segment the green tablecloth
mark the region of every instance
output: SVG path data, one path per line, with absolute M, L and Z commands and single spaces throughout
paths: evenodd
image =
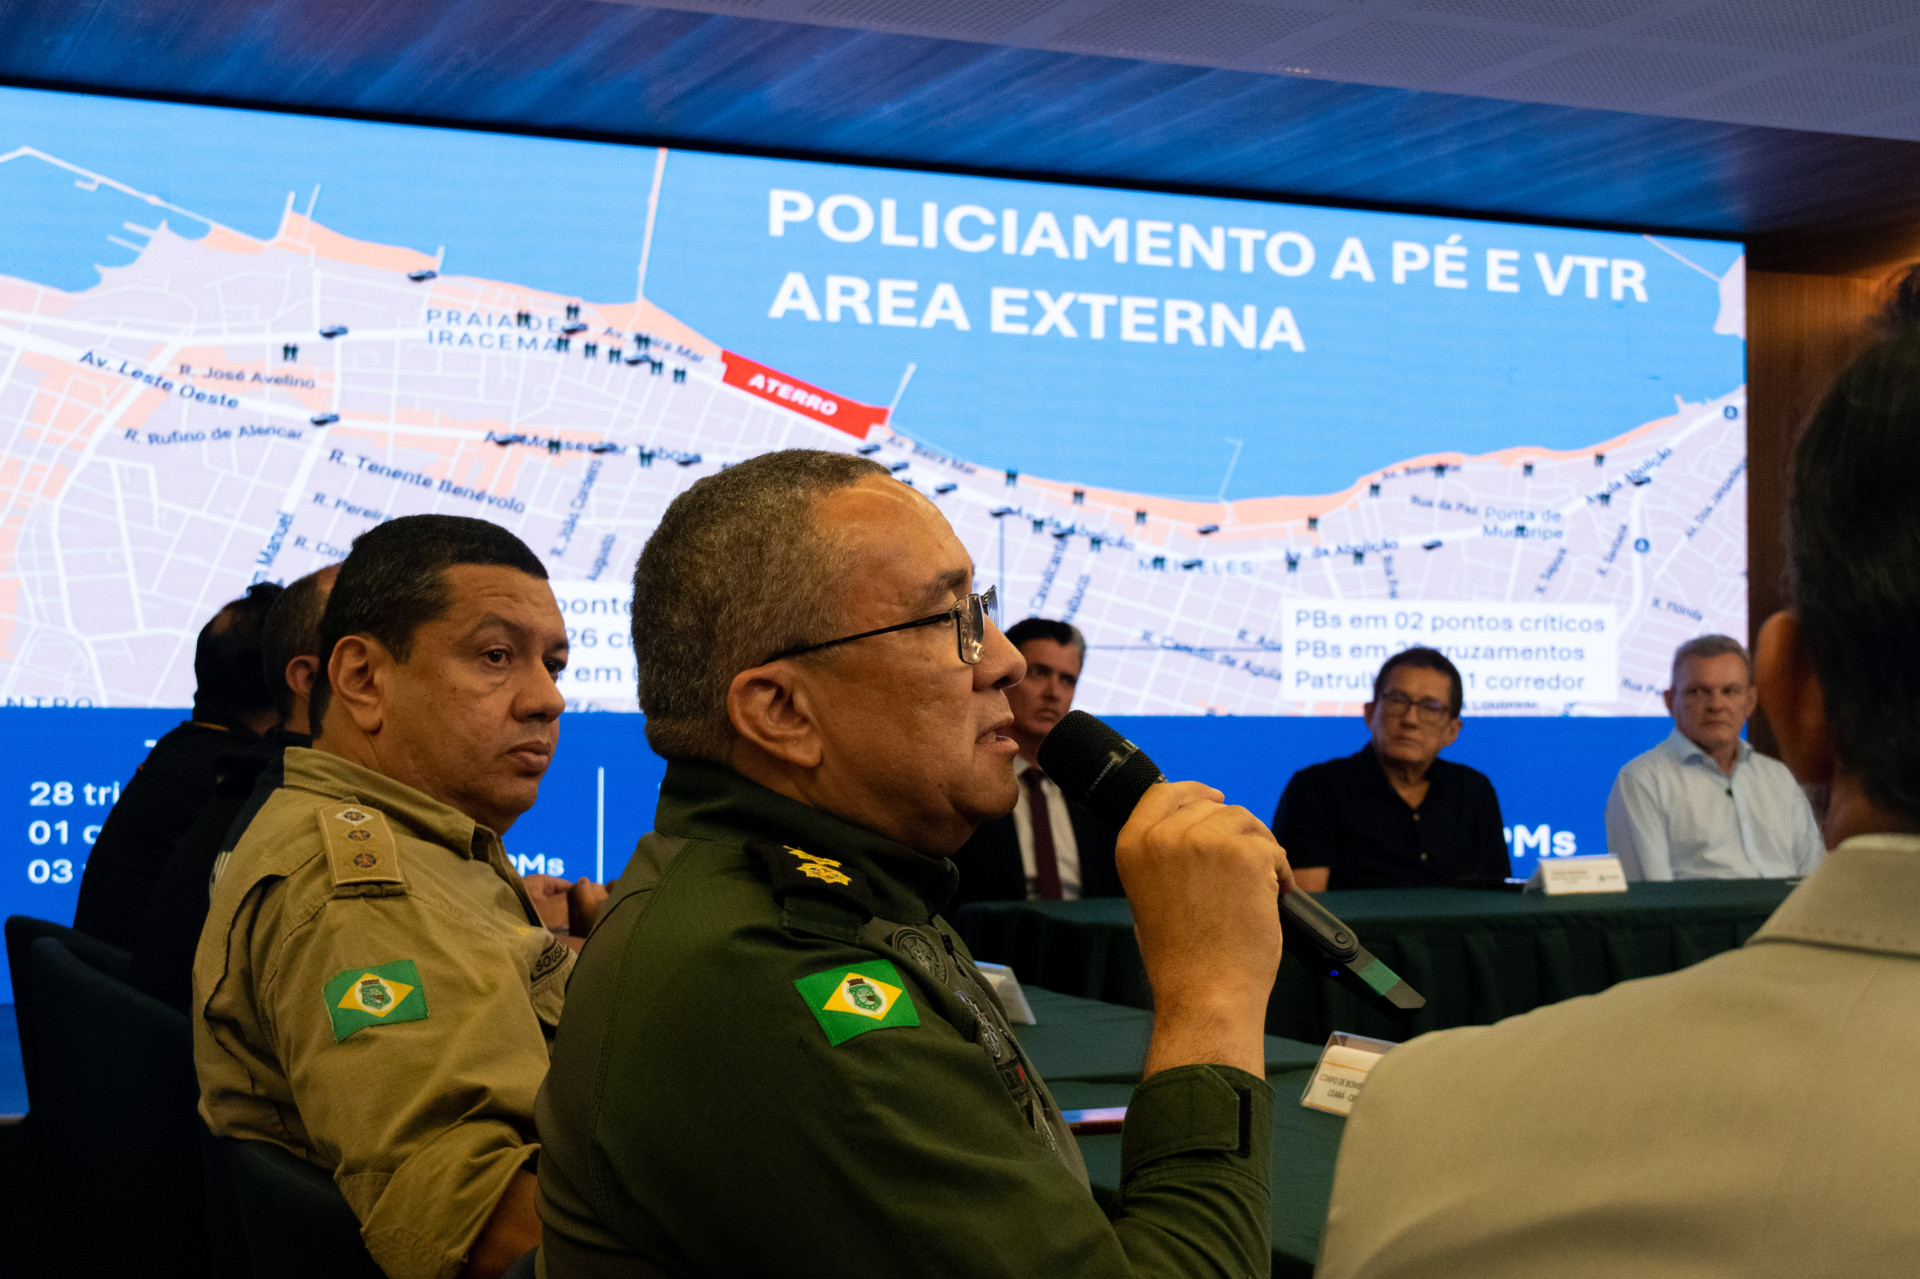
M 1313 1274 L 1322 1226 L 1325 1218 L 1344 1119 L 1298 1105 L 1311 1073 L 1311 1067 L 1268 1074 L 1275 1094 L 1271 1192 L 1273 1275 L 1276 1279 L 1292 1279 Z M 1121 1137 L 1116 1134 L 1078 1138 L 1095 1194 L 1103 1205 L 1109 1204 L 1118 1186 L 1121 1163 Z M 1094 1108 L 1127 1104 L 1129 1087 L 1065 1080 L 1051 1089 L 1064 1108 Z
M 1626 894 L 1588 894 L 1557 897 L 1454 889 L 1404 889 L 1324 893 L 1319 899 L 1353 928 L 1366 946 L 1427 998 L 1427 1006 L 1407 1022 L 1397 1022 L 1289 956 L 1283 963 L 1268 1010 L 1268 1033 L 1320 1045 L 1335 1029 L 1395 1040 L 1454 1025 L 1483 1024 L 1577 995 L 1595 993 L 1619 981 L 1672 971 L 1743 944 L 1791 890 L 1785 881 L 1698 881 L 1633 885 Z M 1127 903 L 1121 898 L 1055 903 L 978 903 L 961 908 L 954 921 L 977 958 L 1011 965 L 1029 991 L 1037 987 L 1139 1008 L 1152 1006 Z
M 1027 987 L 1026 994 L 1038 1024 L 1014 1026 L 1015 1035 L 1050 1088 L 1069 1081 L 1124 1085 L 1117 1090 L 1118 1099 L 1101 1105 L 1124 1105 L 1133 1084 L 1139 1081 L 1152 1025 L 1152 1014 L 1143 1010 Z M 1264 1042 L 1267 1073 L 1310 1068 L 1318 1059 L 1322 1046 L 1270 1036 Z

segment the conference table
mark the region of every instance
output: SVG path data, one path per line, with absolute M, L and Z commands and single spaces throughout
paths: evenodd
M 1154 1018 L 1148 1011 L 1038 989 L 1023 988 L 1037 1024 L 1012 1026 L 1017 1039 L 1050 1087 L 1065 1082 L 1133 1085 L 1139 1081 Z M 1309 1068 L 1316 1063 L 1323 1046 L 1269 1035 L 1265 1042 L 1265 1065 L 1268 1073 Z M 1124 1105 L 1124 1089 L 1120 1101 L 1101 1105 Z
M 1408 1022 L 1395 1023 L 1289 955 L 1269 1007 L 1264 1067 L 1274 1092 L 1271 1226 L 1274 1276 L 1287 1279 L 1313 1274 L 1344 1119 L 1298 1104 L 1328 1033 L 1337 1029 L 1397 1040 L 1446 1026 L 1484 1023 L 1626 980 L 1675 970 L 1743 944 L 1792 889 L 1784 880 L 1633 884 L 1627 893 L 1556 897 L 1446 889 L 1390 890 L 1320 894 L 1320 900 L 1357 931 L 1364 944 L 1428 997 L 1428 1006 Z M 1124 899 L 1063 903 L 981 903 L 962 908 L 954 921 L 977 958 L 1009 964 L 1020 977 L 1038 1025 L 1014 1027 L 1017 1035 L 1064 1110 L 1124 1106 L 1137 1083 L 1152 1025 L 1149 994 Z M 1079 1137 L 1096 1198 L 1109 1203 L 1119 1185 L 1121 1137 L 1116 1134 Z
M 1274 1276 L 1283 1277 L 1311 1275 L 1328 1200 L 1343 1119 L 1298 1105 L 1322 1046 L 1268 1035 L 1265 1047 L 1265 1069 L 1275 1093 L 1271 1209 Z M 1014 1026 L 1016 1036 L 1064 1110 L 1125 1106 L 1141 1072 L 1153 1015 L 1141 1009 L 1103 1003 L 1030 987 L 1024 991 L 1038 1024 Z M 1117 1191 L 1121 1173 L 1119 1134 L 1078 1137 L 1096 1198 L 1107 1205 Z
M 1596 993 L 1619 981 L 1673 971 L 1743 944 L 1791 891 L 1791 881 L 1738 880 L 1633 884 L 1626 893 L 1542 895 L 1446 888 L 1395 889 L 1322 893 L 1319 900 L 1355 930 L 1364 945 L 1427 998 L 1426 1006 L 1407 1020 L 1395 1019 L 1288 954 L 1277 978 L 1265 1025 L 1269 1034 L 1320 1045 L 1335 1030 L 1398 1041 L 1435 1029 L 1494 1021 L 1577 995 Z M 952 920 L 977 958 L 1010 965 L 1029 991 L 1037 987 L 1143 1010 L 1152 1003 L 1126 900 L 1115 898 L 1064 902 L 978 902 L 962 907 Z

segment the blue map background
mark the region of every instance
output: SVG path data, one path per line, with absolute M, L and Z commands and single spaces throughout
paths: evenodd
M 868 402 L 888 404 L 909 361 L 918 366 L 895 419 L 898 429 L 955 456 L 996 468 L 1161 496 L 1218 497 L 1233 451 L 1230 438 L 1245 441 L 1226 497 L 1337 492 L 1368 471 L 1437 450 L 1477 454 L 1517 445 L 1577 450 L 1673 412 L 1676 394 L 1695 402 L 1730 392 L 1744 381 L 1744 342 L 1712 332 L 1721 305 L 1716 281 L 1743 252 L 1738 243 L 1662 238 L 1700 271 L 1635 235 L 675 152 L 666 163 L 647 296 L 730 349 Z M 883 246 L 878 227 L 860 243 L 835 243 L 808 221 L 768 234 L 769 189 L 861 196 L 878 215 L 882 199 L 895 199 L 902 231 L 918 230 L 921 202 L 1018 209 L 1023 238 L 1038 210 L 1052 211 L 1070 240 L 1074 213 L 1104 225 L 1113 217 L 1300 232 L 1316 245 L 1313 270 L 1295 279 L 1274 274 L 1256 249 L 1254 273 L 1240 273 L 1238 243 L 1227 239 L 1227 270 L 1115 264 L 1109 249 L 1090 248 L 1086 260 L 980 252 Z M 1105 341 L 1086 337 L 1083 307 L 1071 311 L 1081 338 L 1027 338 L 989 333 L 988 292 L 993 285 L 1190 299 L 1257 305 L 1263 326 L 1275 305 L 1289 306 L 1301 326 L 1306 352 L 1119 342 L 1112 313 Z M 826 274 L 916 279 L 922 306 L 939 280 L 955 283 L 973 328 L 908 329 L 767 316 L 784 275 L 800 270 L 823 306 Z M 1546 295 L 1534 253 L 1637 259 L 1646 266 L 1648 302 L 1614 301 L 1603 269 L 1597 299 L 1587 299 L 1578 267 L 1561 298 Z M 1469 250 L 1465 289 L 1435 288 L 1430 271 L 1391 283 L 1392 241 L 1437 246 L 1456 234 Z M 1519 250 L 1518 295 L 1485 291 L 1484 248 Z M 1329 278 L 1344 238 L 1361 238 L 1377 280 Z
M 900 429 L 952 454 L 991 467 L 1164 496 L 1218 496 L 1237 438 L 1245 443 L 1225 492 L 1230 498 L 1337 491 L 1368 471 L 1431 451 L 1485 452 L 1513 445 L 1579 449 L 1671 412 L 1676 395 L 1700 401 L 1744 381 L 1744 343 L 1713 333 L 1718 285 L 1641 236 L 673 151 L 667 162 L 647 278 L 647 296 L 725 347 L 846 396 L 887 404 L 909 362 L 918 366 L 898 417 Z M 271 236 L 289 197 L 334 231 L 447 255 L 444 269 L 615 303 L 634 297 L 657 150 L 0 89 L 0 154 L 28 145 L 255 236 Z M 1227 271 L 1118 265 L 1099 248 L 1085 261 L 926 249 L 833 243 L 808 222 L 768 235 L 769 188 L 898 200 L 903 228 L 917 228 L 920 202 L 982 205 L 1054 212 L 1070 235 L 1072 214 L 1300 231 L 1316 244 L 1318 262 L 1306 277 L 1240 273 L 1232 240 Z M 986 293 L 992 285 L 1174 297 L 1294 310 L 1307 351 L 1220 349 L 990 334 Z M 19 160 L 0 166 L 0 272 L 75 291 L 135 256 L 125 222 L 151 226 L 165 212 L 105 187 L 86 192 L 53 166 Z M 827 273 L 919 279 L 923 305 L 937 281 L 953 281 L 969 311 L 970 333 L 767 318 L 786 272 L 803 271 L 822 301 Z M 1646 264 L 1649 302 L 1612 301 L 1603 271 L 1599 299 L 1586 299 L 1577 267 L 1563 297 L 1545 295 L 1533 253 L 1633 258 Z M 1464 290 L 1434 288 L 1431 272 L 1391 284 L 1391 241 L 1437 245 L 1456 233 L 1470 250 Z M 1482 249 L 1518 249 L 1520 294 L 1486 292 Z M 1732 241 L 1662 241 L 1716 276 L 1742 253 Z M 1377 281 L 1327 278 L 1347 235 L 1365 243 Z M 205 229 L 176 216 L 171 229 L 195 237 Z
M 980 464 L 1148 493 L 1211 496 L 1220 491 L 1234 437 L 1246 441 L 1228 496 L 1336 491 L 1367 471 L 1428 451 L 1587 446 L 1671 411 L 1675 395 L 1699 401 L 1744 381 L 1744 343 L 1711 332 L 1720 303 L 1715 282 L 1637 235 L 1302 207 L 676 152 L 668 160 L 648 274 L 648 296 L 727 348 L 843 394 L 886 404 L 909 361 L 919 366 L 900 411 L 902 430 Z M 611 303 L 634 297 L 656 150 L 0 89 L 0 155 L 30 146 L 258 237 L 272 235 L 292 192 L 296 207 L 343 235 L 447 253 L 443 269 Z M 1070 229 L 1072 213 L 1300 231 L 1314 239 L 1319 261 L 1309 278 L 1082 262 L 829 242 L 806 224 L 767 235 L 768 186 L 896 199 L 913 227 L 920 200 L 1051 211 Z M 0 710 L 0 792 L 14 796 L 15 823 L 0 845 L 0 911 L 69 919 L 78 883 L 32 882 L 29 867 L 64 852 L 30 840 L 31 823 L 64 815 L 28 805 L 32 781 L 125 779 L 181 710 Z M 1580 852 L 1603 852 L 1602 804 L 1618 764 L 1664 737 L 1664 719 L 1473 719 L 1450 755 L 1491 775 L 1509 821 L 1575 832 Z M 616 872 L 649 820 L 663 764 L 646 749 L 637 715 L 570 715 L 541 802 L 508 837 L 516 854 L 563 858 L 569 873 Z M 985 290 L 995 284 L 1168 297 L 1292 307 L 1306 340 L 1305 354 L 1009 337 L 988 333 Z M 165 212 L 40 161 L 0 163 L 0 273 L 76 291 L 135 257 L 139 236 L 123 224 L 155 225 Z M 1264 819 L 1294 768 L 1358 748 L 1364 730 L 1356 720 L 1176 718 L 1120 721 L 1174 775 L 1211 780 Z M 942 279 L 959 287 L 974 325 L 968 334 L 769 319 L 766 312 L 786 271 L 803 271 L 818 294 L 827 273 L 919 279 L 922 302 Z M 1636 258 L 1647 266 L 1648 304 L 1584 298 L 1577 275 L 1561 299 L 1540 290 L 1533 252 Z M 1472 250 L 1465 291 L 1390 282 L 1392 239 L 1435 245 L 1457 232 Z M 1479 249 L 1519 249 L 1520 295 L 1487 294 Z M 1712 275 L 1728 270 L 1742 250 L 1728 241 L 1664 240 Z M 1378 282 L 1326 278 L 1345 235 L 1365 242 Z M 168 224 L 190 238 L 205 229 L 175 215 Z

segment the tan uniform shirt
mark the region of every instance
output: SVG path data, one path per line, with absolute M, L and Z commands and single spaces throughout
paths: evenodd
M 1920 1216 L 1912 1208 L 1920 1179 L 1920 1015 L 1920 836 L 1875 835 L 1853 838 L 1838 846 L 1745 946 L 1676 973 L 1632 982 L 1487 1026 L 1431 1033 L 1393 1050 L 1375 1069 L 1346 1125 L 1317 1273 L 1320 1279 L 1585 1279 L 1592 1276 L 1752 1279 L 1911 1274 L 1920 1255 Z
M 326 752 L 292 747 L 285 754 L 285 783 L 264 804 L 217 877 L 194 971 L 194 1043 L 203 1114 L 215 1134 L 274 1142 L 331 1173 L 360 1221 L 372 1256 L 393 1279 L 442 1279 L 457 1272 L 509 1180 L 538 1152 L 533 1114 L 574 955 L 542 926 L 496 834 L 418 791 Z

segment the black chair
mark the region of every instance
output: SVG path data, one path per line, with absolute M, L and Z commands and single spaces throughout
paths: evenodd
M 210 1279 L 253 1279 L 244 1221 L 228 1157 L 222 1139 L 215 1138 L 202 1119 L 197 1125 L 203 1175 L 205 1179 L 212 1268 Z
M 27 977 L 29 948 L 41 937 L 53 937 L 98 971 L 123 982 L 129 970 L 130 958 L 127 951 L 53 922 L 26 916 L 13 916 L 6 919 L 4 929 L 6 950 L 13 990 L 17 1028 L 30 1102 L 35 1095 L 36 1053 L 32 989 Z
M 253 1279 L 385 1279 L 365 1247 L 357 1218 L 328 1174 L 271 1142 L 215 1138 L 215 1144 L 223 1148 L 245 1229 Z
M 72 1262 L 66 1274 L 109 1277 L 159 1273 L 206 1274 L 211 1267 L 189 1028 L 185 1017 L 83 961 L 71 938 L 45 931 L 25 951 L 34 1065 L 29 1074 L 30 1102 L 37 1124 L 48 1200 L 64 1219 L 55 1221 Z

